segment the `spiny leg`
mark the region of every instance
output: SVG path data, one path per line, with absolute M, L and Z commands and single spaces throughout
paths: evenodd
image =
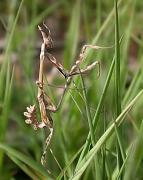
M 50 61 L 52 65 L 56 67 L 63 76 L 66 77 L 67 76 L 67 72 L 62 65 L 61 63 L 60 65 L 59 61 L 58 63 L 55 57 L 51 54 L 49 53 L 45 53 L 46 58 Z
M 53 134 L 53 128 L 49 128 L 50 132 L 50 133 L 47 137 L 45 141 L 45 145 L 43 153 L 41 159 L 41 164 L 44 165 L 46 164 L 46 156 L 47 150 L 50 144 Z
M 74 64 L 69 72 L 66 72 L 66 82 L 63 93 L 57 106 L 56 111 L 58 110 L 61 105 L 63 101 L 63 99 L 69 85 L 71 84 L 72 78 L 73 75 L 86 74 L 91 71 L 91 70 L 95 68 L 96 64 L 97 65 L 99 66 L 98 77 L 100 74 L 100 63 L 97 61 L 89 65 L 84 69 L 81 69 L 79 72 L 79 66 L 83 60 L 85 56 L 86 49 L 89 48 L 98 49 L 103 48 L 107 48 L 109 47 L 104 47 L 89 45 L 84 45 L 81 50 L 79 57 L 76 61 L 75 64 Z
M 64 90 L 57 106 L 57 107 L 53 104 L 49 96 L 46 96 L 48 100 L 48 102 L 46 108 L 47 109 L 52 112 L 56 112 L 60 107 L 63 101 L 63 99 L 69 85 L 71 84 L 73 74 L 74 75 L 79 75 L 80 73 L 85 74 L 86 74 L 92 70 L 92 68 L 93 70 L 98 63 L 99 69 L 98 76 L 100 73 L 100 65 L 98 61 L 95 62 L 91 64 L 84 69 L 78 70 L 79 66 L 79 65 L 82 61 L 84 57 L 86 49 L 89 47 L 92 48 L 90 47 L 98 49 L 101 47 L 98 46 L 84 45 L 81 51 L 79 58 L 76 62 L 74 66 L 72 67 L 70 72 L 65 71 L 62 65 L 57 63 L 56 59 L 50 54 L 45 53 L 54 66 L 63 74 L 66 79 L 66 83 L 64 89 Z
M 64 96 L 67 90 L 67 89 L 71 83 L 72 79 L 74 75 L 85 74 L 89 73 L 90 71 L 94 69 L 97 64 L 99 66 L 98 77 L 100 74 L 100 63 L 97 61 L 89 65 L 84 69 L 81 69 L 79 72 L 79 66 L 82 61 L 84 58 L 86 49 L 88 48 L 92 48 L 97 49 L 101 48 L 100 46 L 84 45 L 82 49 L 78 59 L 75 63 L 75 66 L 74 64 L 69 72 L 68 71 L 67 73 L 64 69 L 62 70 L 66 72 L 66 76 L 65 75 L 66 81 L 66 82 L 63 93 L 62 94 L 58 104 L 56 108 L 56 106 L 52 106 L 54 107 L 53 110 L 51 106 L 47 106 L 47 109 L 53 112 L 56 112 L 60 107 L 63 101 Z
M 79 58 L 77 59 L 75 63 L 72 67 L 69 74 L 71 74 L 76 71 L 79 67 L 79 66 L 82 62 L 85 57 L 85 55 L 87 48 L 96 49 L 96 50 L 100 49 L 104 49 L 111 48 L 114 46 L 109 47 L 105 47 L 93 45 L 84 45 L 81 50 L 80 53 Z
M 57 107 L 59 108 L 62 103 L 63 99 L 67 89 L 70 84 L 72 80 L 72 76 L 74 75 L 85 74 L 89 73 L 92 69 L 94 69 L 97 64 L 99 68 L 98 75 L 99 77 L 100 75 L 100 63 L 98 61 L 94 62 L 86 67 L 85 69 L 80 69 L 79 71 L 79 66 L 82 62 L 85 57 L 85 55 L 87 48 L 98 49 L 107 48 L 111 48 L 109 47 L 105 47 L 90 45 L 84 45 L 81 50 L 79 57 L 76 61 L 74 65 L 72 67 L 69 73 L 68 74 L 68 78 L 67 78 L 64 90 L 58 105 Z
M 96 67 L 94 66 L 98 65 L 99 69 L 98 67 L 98 77 L 100 74 L 100 63 L 97 61 L 93 63 L 85 68 L 86 69 L 81 69 L 70 74 L 69 75 L 69 76 L 66 80 L 66 82 L 63 93 L 62 94 L 58 104 L 57 107 L 53 106 L 54 107 L 53 110 L 51 106 L 47 106 L 47 110 L 48 109 L 53 112 L 56 112 L 60 107 L 63 101 L 64 96 L 66 92 L 72 81 L 74 75 L 86 74 L 88 73 Z
M 89 65 L 84 69 L 81 69 L 69 74 L 69 76 L 72 76 L 80 74 L 87 74 L 88 73 L 95 68 L 96 65 L 98 65 L 98 78 L 100 75 L 100 65 L 99 61 L 95 61 L 95 62 Z

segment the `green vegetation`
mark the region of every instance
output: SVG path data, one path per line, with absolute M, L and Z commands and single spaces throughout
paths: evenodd
M 126 180 L 143 179 L 143 166 L 142 162 L 143 158 L 143 115 L 142 111 L 143 103 L 143 49 L 142 36 L 143 2 L 139 0 L 101 1 L 86 0 L 84 1 L 79 0 L 71 1 L 62 0 L 49 2 L 34 0 L 30 1 L 26 0 L 12 0 L 11 2 L 5 1 L 0 2 L 1 11 L 0 16 L 0 37 L 6 41 L 2 46 L 2 52 L 0 56 L 0 179 L 4 180 L 15 179 L 27 179 L 42 180 L 55 179 L 60 180 L 95 179 L 100 180 L 113 179 Z M 66 69 L 70 69 L 74 63 L 80 52 L 82 45 L 89 44 L 113 48 L 105 48 L 97 50 L 93 49 L 88 49 L 81 68 L 85 68 L 87 64 L 97 61 L 100 61 L 100 75 L 98 78 L 98 66 L 86 75 L 81 75 L 74 77 L 74 81 L 69 88 L 65 96 L 61 107 L 57 112 L 51 114 L 54 122 L 54 134 L 49 148 L 47 152 L 47 169 L 42 166 L 40 161 L 48 132 L 41 129 L 35 131 L 29 126 L 25 124 L 25 118 L 23 114 L 29 104 L 38 104 L 36 101 L 37 89 L 36 82 L 38 74 L 40 47 L 42 39 L 36 26 L 44 20 L 51 30 L 54 46 L 51 50 Z M 63 86 L 65 81 L 61 75 L 53 73 L 51 65 L 47 64 L 45 67 L 45 78 L 47 82 L 45 89 L 56 105 L 63 89 L 55 86 Z M 39 113 L 36 114 L 40 117 Z

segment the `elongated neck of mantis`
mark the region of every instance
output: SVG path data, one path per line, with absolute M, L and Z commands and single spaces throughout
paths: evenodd
M 39 83 L 40 85 L 38 89 L 38 96 L 41 96 L 43 93 L 43 70 L 44 64 L 45 54 L 44 56 L 45 50 L 45 44 L 43 43 L 41 47 L 40 60 L 39 76 Z

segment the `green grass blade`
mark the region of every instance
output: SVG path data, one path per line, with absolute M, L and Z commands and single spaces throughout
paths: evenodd
M 78 156 L 83 148 L 83 145 L 77 152 L 71 159 L 71 161 L 70 159 L 68 163 L 61 172 L 56 179 L 57 180 L 61 180 L 64 175 L 69 167 L 70 165 L 71 167 L 71 165 Z
M 0 139 L 2 142 L 5 135 L 5 132 L 8 120 L 8 117 L 10 109 L 10 105 L 12 93 L 13 80 L 14 74 L 14 68 L 11 75 L 11 78 L 10 75 L 10 65 L 8 62 L 7 75 L 6 83 L 4 98 L 3 105 L 3 109 L 1 115 L 1 120 L 0 125 L 1 129 L 0 134 Z
M 6 131 L 8 122 L 9 114 L 11 107 L 10 109 L 12 94 L 13 80 L 14 72 L 14 68 L 11 76 L 10 78 L 10 64 L 8 61 L 7 75 L 6 84 L 6 88 L 4 96 L 3 106 L 2 109 L 3 107 L 2 112 L 0 118 L 0 130 L 1 128 L 0 135 L 0 140 L 2 143 L 5 139 Z M 3 151 L 0 151 L 0 170 L 2 170 L 3 158 Z
M 11 26 L 11 21 L 9 27 L 10 28 L 12 28 L 7 30 L 11 30 L 10 34 L 8 34 L 6 38 L 7 40 L 6 49 L 4 55 L 4 60 L 2 66 L 0 70 L 0 88 L 1 86 L 0 91 L 0 98 L 4 97 L 3 96 L 4 86 L 3 87 L 5 77 L 5 75 L 6 77 L 5 72 L 7 72 L 7 64 L 9 59 L 8 58 L 12 44 L 12 42 L 14 34 L 15 29 L 20 13 L 24 0 L 21 0 L 21 2 L 18 9 L 15 19 L 12 25 Z
M 105 143 L 113 133 L 115 130 L 115 122 L 117 127 L 121 125 L 121 124 L 124 120 L 125 117 L 131 109 L 132 107 L 136 102 L 143 94 L 143 90 L 141 90 L 137 95 L 129 104 L 116 119 L 114 124 L 114 121 L 101 137 L 97 142 L 96 144 L 88 153 L 79 164 L 78 167 L 74 173 L 74 175 L 69 179 L 75 180 L 79 179 L 94 157 L 96 153 L 100 150 L 103 144 L 105 144 Z
M 121 91 L 120 85 L 121 87 L 120 82 L 120 51 L 119 36 L 119 29 L 118 14 L 117 4 L 117 0 L 115 0 L 115 98 L 116 116 L 118 116 L 121 112 L 121 94 L 120 89 Z
M 20 167 L 20 169 L 21 169 L 30 177 L 35 180 L 38 180 L 40 178 L 38 177 L 32 172 L 30 168 L 29 168 L 23 163 L 13 156 L 12 156 L 9 154 L 7 154 L 10 159 L 16 164 L 18 164 L 16 165 Z
M 93 39 L 91 44 L 96 45 L 97 41 L 98 41 L 101 35 L 104 31 L 105 29 L 106 31 L 107 26 L 110 22 L 111 21 L 114 14 L 114 7 L 103 23 L 95 37 Z M 88 49 L 86 55 L 87 59 L 86 61 L 88 64 L 88 62 L 91 58 L 92 57 L 93 49 Z M 121 0 L 118 2 L 118 6 L 121 4 L 122 0 Z
M 35 170 L 35 174 L 39 174 L 39 177 L 43 176 L 43 178 L 49 178 L 49 176 L 47 172 L 41 164 L 36 162 L 32 159 L 23 154 L 16 150 L 12 148 L 5 144 L 1 143 L 0 144 L 0 150 L 1 148 L 4 152 L 5 151 L 6 154 L 10 154 L 10 156 L 12 156 L 25 164 L 31 169 L 33 169 L 33 173 Z
M 97 0 L 97 11 L 96 9 L 97 13 L 97 17 L 96 15 L 97 19 L 97 32 L 100 28 L 101 24 L 101 1 L 99 0 Z
M 92 119 L 90 110 L 89 105 L 87 99 L 87 95 L 86 88 L 82 74 L 81 75 L 81 79 L 83 91 L 83 95 L 85 100 L 86 114 L 88 122 L 89 128 L 89 133 L 91 134 L 91 138 L 92 148 L 95 144 L 95 140 L 94 131 L 93 121 Z M 99 164 L 98 155 L 96 155 L 94 160 L 95 164 L 95 167 L 94 167 L 96 171 L 96 179 L 100 180 L 101 178 L 101 174 Z
M 115 117 L 119 117 L 118 116 L 121 112 L 121 91 L 120 74 L 120 52 L 119 35 L 119 24 L 118 13 L 117 0 L 114 1 L 115 11 Z M 122 136 L 121 129 L 116 128 L 116 122 L 115 124 L 115 130 L 117 138 L 118 141 L 116 146 L 117 150 L 117 163 L 118 169 L 120 169 L 122 165 L 123 161 L 124 157 L 125 159 L 125 154 L 123 146 L 121 139 L 121 134 Z
M 120 179 L 120 178 L 122 175 L 124 169 L 126 165 L 128 159 L 131 154 L 132 153 L 127 153 L 126 157 L 123 162 L 122 167 L 121 167 L 119 172 L 115 178 L 112 179 L 115 180 L 113 179 L 117 180 Z
M 142 64 L 143 66 L 143 55 L 141 58 L 141 64 L 140 62 L 139 67 L 133 78 L 133 79 L 128 89 L 129 90 L 127 90 L 122 103 L 124 107 L 127 103 L 128 103 L 133 96 L 135 96 L 135 95 L 139 89 L 140 85 L 142 81 L 143 73 Z
M 84 80 L 82 74 L 81 75 L 81 79 L 83 91 L 83 96 L 85 100 L 86 113 L 89 126 L 89 131 L 91 135 L 91 140 L 93 147 L 95 144 L 94 129 L 92 120 L 91 113 L 89 107 L 89 105 L 87 99 L 87 94 L 85 85 Z
M 72 64 L 76 54 L 76 51 L 78 43 L 79 30 L 80 28 L 79 29 L 80 21 L 80 5 L 81 5 L 79 0 L 77 0 L 73 8 L 71 16 L 71 19 L 68 32 L 67 33 L 67 37 L 65 45 L 64 58 L 64 64 L 66 68 L 71 66 L 70 65 Z
M 89 11 L 87 7 L 87 3 L 85 0 L 83 3 L 83 7 L 82 10 L 83 8 L 82 14 L 83 12 L 83 25 L 85 33 L 85 39 L 88 41 L 86 42 L 90 42 L 91 38 L 92 38 L 91 29 L 89 15 L 88 11 L 89 13 Z
M 112 63 L 109 70 L 105 84 L 100 98 L 97 108 L 93 121 L 94 127 L 95 129 L 97 124 L 97 120 L 99 117 L 100 113 L 102 109 L 103 102 L 105 98 L 106 93 L 110 82 L 110 80 L 112 76 L 113 71 L 115 62 L 115 58 L 113 58 Z M 88 151 L 91 141 L 90 140 L 90 133 L 89 133 L 85 144 L 84 147 L 83 151 L 82 152 L 78 161 L 77 166 L 77 168 L 79 163 Z
M 142 172 L 142 170 L 141 165 L 143 157 L 143 150 L 142 152 L 143 146 L 143 119 L 141 123 L 140 129 L 135 140 L 134 141 L 132 146 L 130 150 L 130 154 L 131 154 L 128 159 L 128 161 L 126 165 L 124 177 L 124 180 L 135 179 L 142 178 L 142 174 L 139 178 L 138 171 L 140 168 Z
M 124 90 L 126 91 L 125 87 L 127 79 L 126 76 L 127 78 L 128 72 L 128 62 L 129 64 L 128 54 L 130 46 L 131 39 L 131 35 L 134 25 L 135 10 L 136 8 L 136 1 L 137 0 L 133 1 L 130 5 L 127 10 L 129 11 L 130 9 L 131 14 L 128 21 L 129 21 L 127 25 L 127 27 L 124 35 L 125 39 L 121 50 L 122 50 L 121 59 L 122 59 L 121 64 L 121 77 L 122 87 L 121 94 L 123 94 Z
M 105 97 L 106 97 L 107 91 L 107 90 L 109 86 L 113 71 L 115 63 L 115 56 L 114 56 L 111 64 L 110 67 L 109 71 L 107 75 L 107 80 L 106 78 L 105 84 L 103 88 L 103 90 L 100 97 L 98 105 L 97 104 L 97 109 L 93 119 L 94 130 L 95 129 L 94 133 L 96 132 L 96 128 L 98 123 L 99 117 L 102 110 L 103 105 Z M 89 133 L 86 141 L 82 152 L 78 161 L 77 165 L 78 167 L 78 164 L 84 156 L 88 151 L 89 147 L 91 143 L 90 138 L 90 131 Z M 120 42 L 121 44 L 122 38 L 121 36 Z

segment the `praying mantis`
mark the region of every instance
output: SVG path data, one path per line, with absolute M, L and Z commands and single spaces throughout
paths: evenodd
M 41 158 L 41 163 L 44 164 L 45 162 L 45 158 L 46 152 L 51 141 L 51 140 L 53 133 L 53 120 L 51 116 L 51 113 L 55 113 L 60 107 L 63 101 L 64 96 L 68 88 L 72 81 L 74 75 L 86 74 L 95 68 L 96 64 L 97 65 L 99 66 L 99 72 L 100 74 L 100 65 L 98 61 L 96 61 L 89 65 L 84 69 L 80 69 L 79 65 L 83 62 L 87 48 L 98 49 L 102 48 L 106 48 L 108 47 L 103 47 L 91 45 L 84 45 L 81 50 L 80 54 L 78 58 L 75 62 L 73 66 L 71 67 L 70 71 L 65 70 L 63 66 L 59 63 L 53 55 L 48 52 L 48 49 L 52 47 L 53 46 L 53 42 L 51 37 L 51 33 L 48 27 L 43 23 L 39 25 L 38 24 L 38 28 L 41 33 L 43 40 L 41 47 L 40 57 L 39 78 L 37 82 L 36 80 L 36 83 L 38 87 L 38 93 L 37 98 L 39 106 L 41 117 L 41 122 L 39 122 L 36 116 L 36 107 L 35 105 L 31 105 L 28 107 L 26 112 L 24 112 L 24 116 L 26 117 L 25 123 L 33 125 L 33 126 L 35 130 L 40 129 L 47 127 L 48 127 L 50 133 L 46 139 L 46 143 L 45 148 L 43 154 Z M 55 106 L 50 97 L 45 93 L 44 86 L 43 69 L 45 60 L 48 60 L 53 66 L 57 68 L 59 72 L 63 75 L 66 81 L 62 95 L 57 106 Z

